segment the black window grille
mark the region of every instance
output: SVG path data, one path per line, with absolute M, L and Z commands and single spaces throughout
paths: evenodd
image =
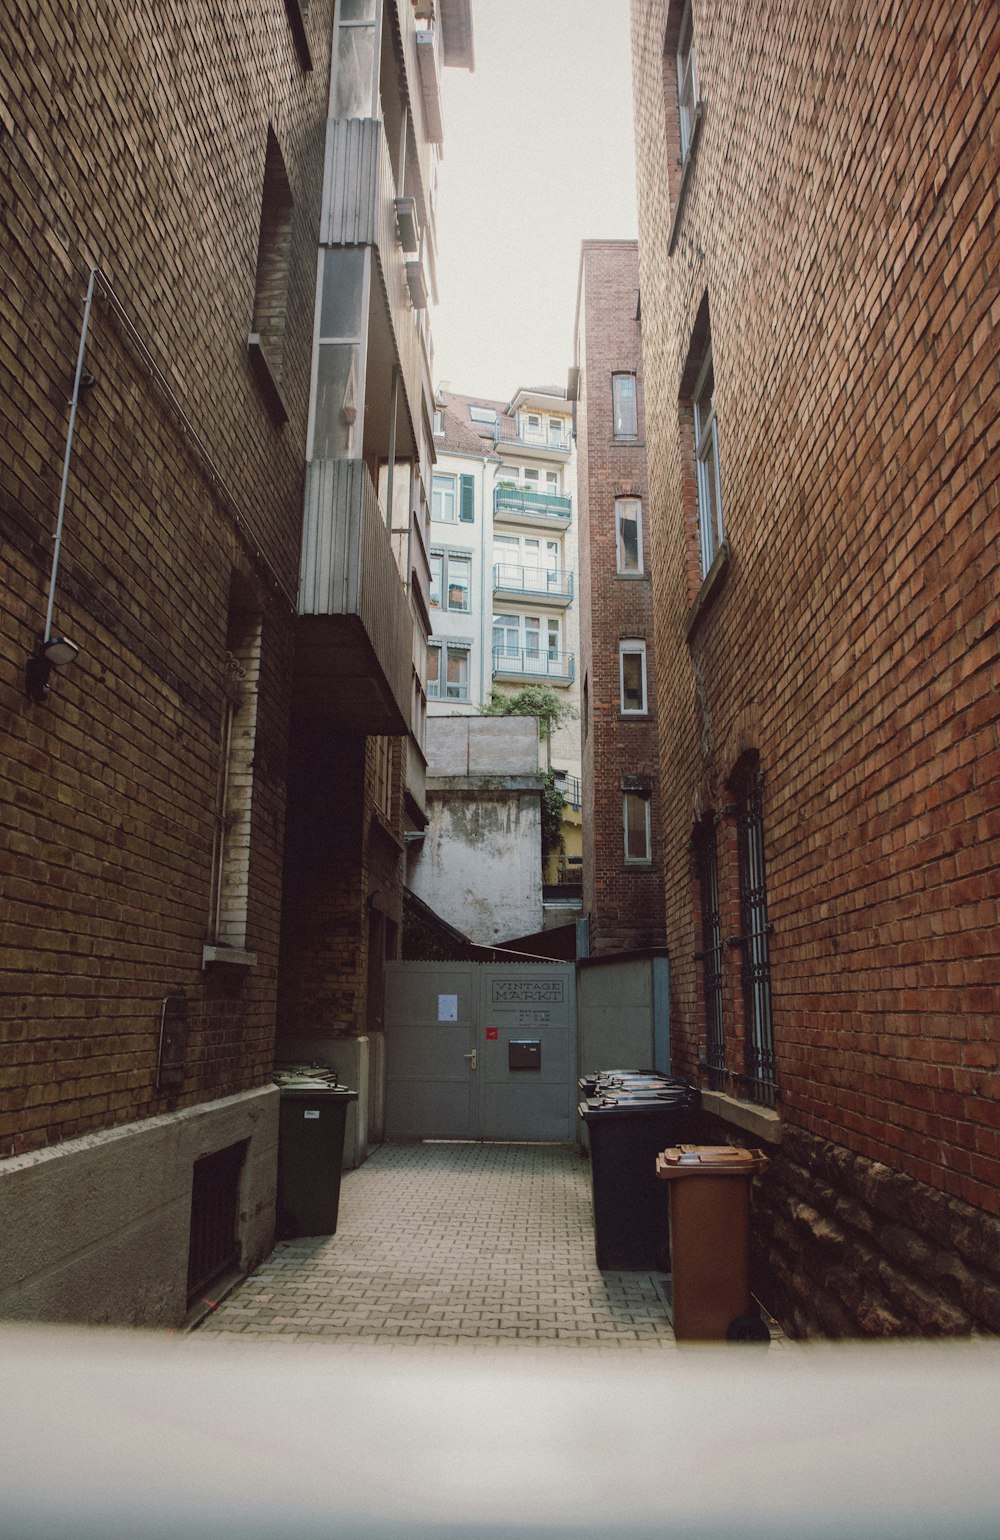
M 771 928 L 768 920 L 763 829 L 763 772 L 754 760 L 745 770 L 737 785 L 737 820 L 741 916 L 742 974 L 746 1028 L 744 1081 L 746 1093 L 751 1099 L 769 1106 L 775 1105 L 778 1094 L 774 1054 L 769 939 Z
M 214 1282 L 240 1261 L 240 1248 L 238 1224 L 240 1178 L 247 1146 L 246 1140 L 196 1160 L 193 1171 L 188 1276 L 188 1306 L 194 1305 Z
M 723 1003 L 723 943 L 719 896 L 717 842 L 714 822 L 707 820 L 696 830 L 695 845 L 701 916 L 701 950 L 698 956 L 702 963 L 704 996 L 706 1015 L 706 1060 L 708 1080 L 712 1089 L 723 1090 L 727 1082 Z

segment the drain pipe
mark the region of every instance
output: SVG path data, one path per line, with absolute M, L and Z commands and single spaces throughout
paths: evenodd
M 81 392 L 85 382 L 84 367 L 90 319 L 98 272 L 96 267 L 91 270 L 86 295 L 70 409 L 50 574 L 44 630 L 25 666 L 25 685 L 27 696 L 37 703 L 45 703 L 49 694 L 49 678 L 52 667 L 72 663 L 80 649 L 66 637 L 52 635 L 52 626 L 76 418 Z
M 48 643 L 51 638 L 57 576 L 61 549 L 74 431 L 84 372 L 84 365 L 91 312 L 98 270 L 94 267 L 91 271 L 86 295 L 75 377 L 70 405 L 70 412 L 54 543 L 45 626 L 42 645 Z

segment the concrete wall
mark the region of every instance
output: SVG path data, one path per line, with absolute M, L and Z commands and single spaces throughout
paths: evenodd
M 165 1327 L 179 1323 L 185 1316 L 193 1164 L 199 1158 L 243 1140 L 249 1141 L 239 1196 L 240 1267 L 248 1271 L 266 1256 L 273 1242 L 279 1097 L 273 1086 L 97 1133 L 0 1162 L 0 1318 Z
M 534 718 L 467 717 L 428 719 L 428 829 L 411 863 L 408 886 L 437 914 L 473 940 L 483 944 L 497 943 L 542 929 L 541 808 L 542 779 L 537 770 L 537 724 Z
M 670 1073 L 669 1036 L 666 959 L 647 955 L 601 960 L 584 960 L 577 964 L 578 1058 L 581 1073 L 610 1068 L 656 1069 Z

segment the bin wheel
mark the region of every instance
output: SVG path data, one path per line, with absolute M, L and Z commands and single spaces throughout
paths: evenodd
M 769 1344 L 771 1339 L 769 1329 L 758 1313 L 752 1311 L 737 1316 L 729 1324 L 726 1334 L 726 1340 L 732 1342 L 746 1342 L 764 1344 Z

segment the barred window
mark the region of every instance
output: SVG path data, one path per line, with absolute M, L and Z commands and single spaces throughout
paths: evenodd
M 723 995 L 723 946 L 718 877 L 718 853 L 716 827 L 713 819 L 707 817 L 695 831 L 694 845 L 701 917 L 701 949 L 695 957 L 702 962 L 706 1026 L 706 1059 L 710 1086 L 714 1089 L 724 1089 L 727 1079 L 724 1028 Z
M 735 781 L 741 917 L 742 974 L 745 1020 L 745 1077 L 747 1091 L 751 1098 L 767 1105 L 774 1105 L 777 1099 L 776 1067 L 774 1055 L 769 940 L 771 928 L 768 918 L 764 848 L 763 811 L 764 778 L 757 759 L 753 758 L 746 763 Z

